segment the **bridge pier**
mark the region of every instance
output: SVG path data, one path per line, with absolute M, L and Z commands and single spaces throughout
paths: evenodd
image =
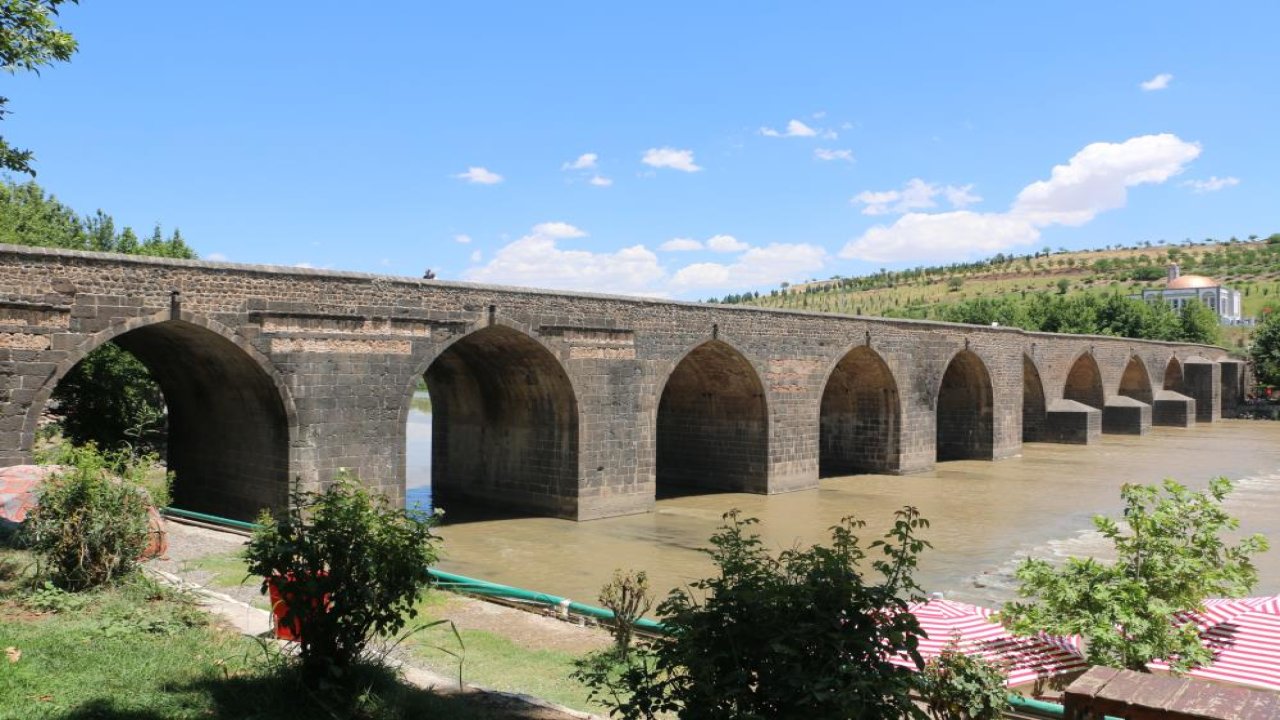
M 1102 430 L 1102 411 L 1077 401 L 1064 399 L 1055 401 L 1049 405 L 1045 427 L 1045 442 L 1088 445 L 1099 441 Z
M 1102 432 L 1114 434 L 1122 434 L 1143 435 L 1149 433 L 1152 425 L 1152 406 L 1128 396 L 1119 395 L 1108 399 L 1102 411 Z
M 1180 393 L 1169 390 L 1156 391 L 1152 412 L 1152 421 L 1153 425 L 1189 428 L 1196 424 L 1196 400 Z
M 1232 360 L 1223 360 L 1218 363 L 1220 367 L 1222 392 L 1221 399 L 1221 417 L 1226 418 L 1234 418 L 1239 417 L 1240 407 L 1244 402 L 1246 394 L 1246 378 L 1247 366 L 1243 362 Z
M 1222 418 L 1221 409 L 1222 389 L 1220 367 L 1219 363 L 1200 357 L 1192 357 L 1183 364 L 1183 382 L 1186 394 L 1196 401 L 1196 422 L 1214 422 Z

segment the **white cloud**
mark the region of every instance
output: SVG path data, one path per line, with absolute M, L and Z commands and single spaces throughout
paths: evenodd
M 711 250 L 717 252 L 741 252 L 749 249 L 749 245 L 730 235 L 724 234 L 719 234 L 709 238 L 706 242 L 706 247 Z
M 1037 228 L 1028 220 L 1005 213 L 978 213 L 962 210 L 934 214 L 909 213 L 899 218 L 891 225 L 873 227 L 845 246 L 839 254 L 842 258 L 872 261 L 894 261 L 910 259 L 928 258 L 932 261 L 995 253 L 1016 246 L 1033 242 L 1040 236 Z
M 687 238 L 674 238 L 665 242 L 659 246 L 659 250 L 667 252 L 674 252 L 697 251 L 703 249 L 703 244 L 695 239 Z
M 1140 83 L 1140 88 L 1144 91 L 1156 91 L 1168 88 L 1174 76 L 1168 73 L 1161 73 L 1148 80 Z
M 713 263 L 698 263 L 689 265 L 677 271 L 670 281 L 670 287 L 677 292 L 698 289 L 718 289 L 773 285 L 786 280 L 794 280 L 820 270 L 825 263 L 827 256 L 824 248 L 809 244 L 772 244 L 765 247 L 750 248 L 731 264 Z
M 316 266 L 311 263 L 307 262 L 294 263 L 293 267 L 303 269 L 316 269 Z
M 470 261 L 473 263 L 478 263 L 482 261 L 483 255 L 482 251 L 478 250 L 474 250 L 470 255 Z
M 458 234 L 453 237 L 454 241 L 460 244 L 468 244 L 472 242 L 472 238 L 466 234 Z
M 1225 188 L 1238 185 L 1240 181 L 1238 178 L 1231 176 L 1220 178 L 1216 176 L 1210 176 L 1209 178 L 1201 180 L 1187 180 L 1180 185 L 1191 188 L 1194 193 L 1201 194 L 1218 191 Z
M 819 131 L 811 127 L 799 120 L 793 119 L 788 122 L 785 129 L 781 131 L 768 127 L 762 127 L 759 131 L 761 135 L 768 137 L 814 137 L 818 135 Z
M 203 258 L 203 259 L 214 262 L 225 262 L 228 260 L 227 256 L 221 253 L 214 252 L 208 255 Z
M 694 163 L 693 150 L 678 149 L 667 147 L 651 148 L 646 151 L 642 159 L 643 163 L 655 168 L 669 168 L 686 172 L 697 172 L 704 169 Z
M 1121 143 L 1096 143 L 1086 146 L 1066 164 L 1055 166 L 1049 179 L 1030 183 L 1020 192 L 1008 211 L 1001 213 L 978 213 L 962 210 L 932 214 L 909 212 L 890 225 L 874 226 L 842 248 L 840 257 L 879 261 L 896 261 L 928 257 L 936 262 L 992 254 L 1037 241 L 1042 227 L 1053 225 L 1078 226 L 1088 222 L 1101 212 L 1125 206 L 1129 186 L 1163 183 L 1180 172 L 1202 152 L 1199 146 L 1169 134 L 1134 137 Z M 905 192 L 889 191 L 882 193 L 864 193 L 854 200 L 867 204 L 864 214 L 873 208 L 887 212 L 910 200 Z M 942 190 L 954 206 L 978 201 L 967 186 Z M 918 186 L 914 202 L 933 199 Z
M 628 247 L 609 254 L 560 248 L 558 244 L 560 240 L 586 236 L 583 231 L 567 223 L 551 222 L 536 225 L 530 233 L 501 248 L 487 264 L 467 271 L 467 279 L 479 282 L 520 285 L 571 290 L 597 291 L 630 294 L 657 294 L 655 288 L 666 276 L 655 254 L 642 245 Z
M 954 186 L 948 185 L 941 190 L 953 208 L 963 208 L 976 203 L 981 202 L 983 198 L 972 192 L 973 184 L 969 184 L 964 186 Z
M 815 119 L 820 120 L 825 118 L 828 113 L 825 111 L 818 111 L 812 114 L 812 116 Z
M 1049 179 L 1031 183 L 1020 192 L 1010 211 L 1029 218 L 1038 225 L 1057 224 L 1076 226 L 1086 223 L 1100 212 L 1123 207 L 1127 202 L 1127 187 L 1149 183 L 1162 183 L 1183 170 L 1185 165 L 1201 153 L 1199 144 L 1184 141 L 1171 133 L 1136 137 L 1120 143 L 1093 143 L 1080 150 L 1067 164 L 1055 166 Z
M 854 162 L 853 152 L 848 149 L 831 149 L 819 148 L 814 151 L 815 158 L 824 161 L 831 161 L 840 160 L 850 162 Z
M 546 222 L 535 225 L 532 232 L 536 235 L 557 239 L 564 239 L 586 237 L 586 232 L 568 223 L 558 222 Z
M 594 153 L 584 153 L 573 161 L 564 163 L 561 170 L 579 170 L 592 169 L 597 168 L 598 154 Z
M 595 175 L 588 181 L 592 186 L 601 187 L 607 187 L 613 185 L 613 180 L 599 175 Z
M 470 183 L 489 185 L 500 183 L 504 180 L 502 176 L 483 167 L 469 167 L 467 171 L 462 173 L 456 174 L 454 177 L 465 180 Z
M 931 208 L 936 206 L 935 198 L 943 189 L 919 178 L 913 178 L 907 182 L 901 190 L 875 191 L 864 191 L 850 199 L 853 204 L 863 204 L 862 214 L 869 215 L 897 214 L 919 209 Z

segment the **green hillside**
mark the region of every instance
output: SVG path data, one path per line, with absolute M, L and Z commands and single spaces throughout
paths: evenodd
M 1201 274 L 1220 280 L 1242 292 L 1245 316 L 1257 316 L 1266 308 L 1280 305 L 1280 232 L 1269 237 L 1165 244 L 1144 243 L 1133 247 L 1113 247 L 1071 252 L 1046 248 L 1027 255 L 999 255 L 983 261 L 891 271 L 856 277 L 837 277 L 781 287 L 768 293 L 733 295 L 711 301 L 860 315 L 930 319 L 947 319 L 950 308 L 976 299 L 1014 296 L 1098 294 L 1136 295 L 1144 289 L 1158 289 L 1165 285 L 1167 265 L 1177 262 L 1183 274 Z M 1238 345 L 1245 332 L 1232 328 L 1227 337 L 1231 345 Z

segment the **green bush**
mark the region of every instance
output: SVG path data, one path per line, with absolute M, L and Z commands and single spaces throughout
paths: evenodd
M 953 643 L 944 649 L 938 657 L 929 659 L 919 679 L 919 692 L 933 720 L 998 720 L 1009 706 L 1004 674 L 999 666 L 980 657 L 963 654 Z
M 66 470 L 44 479 L 37 494 L 37 507 L 28 515 L 24 532 L 31 549 L 37 557 L 39 573 L 60 589 L 78 591 L 98 586 L 128 574 L 135 568 L 149 541 L 148 506 L 168 502 L 159 489 L 149 493 L 145 486 L 149 464 L 148 459 L 137 460 L 124 453 L 101 453 L 91 444 L 83 447 L 66 446 L 58 454 L 58 461 Z
M 598 598 L 602 606 L 614 613 L 614 620 L 611 630 L 615 643 L 614 651 L 623 662 L 628 660 L 636 623 L 652 607 L 652 600 L 645 571 L 627 573 L 617 568 L 611 581 L 603 587 Z
M 264 577 L 262 592 L 273 582 L 289 603 L 283 623 L 299 630 L 299 654 L 305 675 L 314 679 L 339 676 L 357 660 L 374 637 L 398 633 L 417 612 L 415 602 L 430 580 L 426 569 L 437 560 L 439 539 L 432 532 L 437 516 L 393 508 L 382 494 L 370 491 L 344 470 L 324 492 L 294 492 L 288 514 L 278 519 L 265 512 L 258 522 L 264 527 L 254 533 L 245 552 L 250 572 Z
M 919 555 L 928 544 L 916 535 L 927 523 L 914 508 L 904 508 L 885 537 L 863 549 L 855 533 L 864 523 L 848 518 L 831 529 L 832 544 L 769 555 L 758 536 L 747 531 L 757 521 L 730 511 L 708 550 L 719 572 L 716 576 L 692 583 L 702 598 L 678 588 L 657 609 L 670 634 L 644 645 L 623 670 L 583 673 L 595 697 L 610 707 L 614 715 L 630 720 L 675 715 L 683 719 L 738 718 L 896 718 L 923 715 L 910 696 L 917 683 L 915 673 L 888 661 L 901 652 L 922 669 L 924 663 L 916 648 L 921 631 L 915 616 L 907 612 L 909 600 L 920 596 L 912 577 Z M 865 581 L 861 565 L 870 550 L 876 558 L 870 564 L 879 578 L 875 583 Z

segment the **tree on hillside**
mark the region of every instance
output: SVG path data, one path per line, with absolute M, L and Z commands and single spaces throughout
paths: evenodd
M 1162 486 L 1126 485 L 1120 491 L 1125 504 L 1122 522 L 1101 515 L 1094 518 L 1096 529 L 1114 545 L 1116 559 L 1109 562 L 1071 557 L 1060 567 L 1044 559 L 1028 558 L 1017 571 L 1021 601 L 1008 602 L 1001 612 L 1003 623 L 1019 634 L 1047 633 L 1084 636 L 1089 663 L 1145 671 L 1149 661 L 1168 658 L 1175 669 L 1183 670 L 1210 662 L 1211 655 L 1202 645 L 1194 623 L 1175 623 L 1175 613 L 1200 608 L 1207 597 L 1241 596 L 1253 588 L 1259 576 L 1251 558 L 1269 547 L 1262 535 L 1246 536 L 1236 545 L 1226 545 L 1221 535 L 1238 527 L 1238 521 L 1223 510 L 1223 502 L 1232 488 L 1227 478 L 1216 478 L 1204 492 L 1194 492 L 1169 479 Z
M 1272 311 L 1264 314 L 1262 323 L 1254 333 L 1250 350 L 1255 375 L 1259 383 L 1270 385 L 1280 384 L 1280 313 Z
M 40 68 L 58 62 L 67 62 L 77 49 L 75 38 L 57 26 L 55 21 L 59 7 L 67 0 L 4 0 L 0 5 L 0 62 L 6 70 L 12 73 L 21 70 L 38 72 Z M 34 157 L 32 151 L 15 148 L 0 136 L 0 169 L 32 175 L 36 175 L 30 164 Z M 8 98 L 0 97 L 0 118 L 10 113 L 7 108 Z

